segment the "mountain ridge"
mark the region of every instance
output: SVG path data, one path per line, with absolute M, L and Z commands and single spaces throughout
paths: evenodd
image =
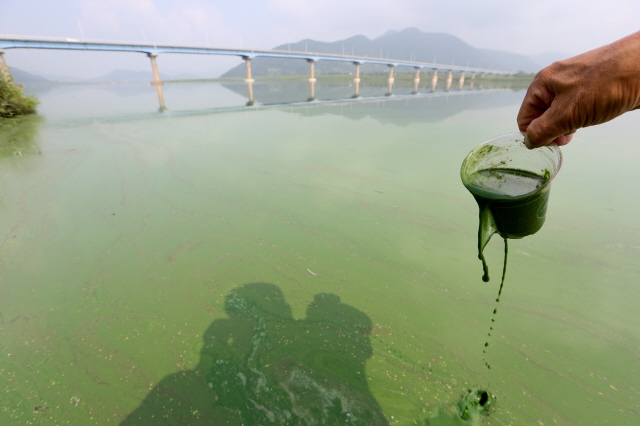
M 548 64 L 541 64 L 524 55 L 497 50 L 476 48 L 459 38 L 447 33 L 428 33 L 412 27 L 401 30 L 390 30 L 372 40 L 363 35 L 355 35 L 341 40 L 326 42 L 304 39 L 294 43 L 288 43 L 277 46 L 273 50 L 288 50 L 300 52 L 343 54 L 350 54 L 354 56 L 366 56 L 374 58 L 389 58 L 397 60 L 413 60 L 419 62 L 434 62 L 442 64 L 465 65 L 475 67 L 517 72 L 535 73 Z M 252 62 L 252 74 L 257 77 L 279 75 L 298 75 L 308 73 L 308 66 L 304 60 L 256 57 Z M 320 61 L 315 64 L 315 71 L 319 74 L 348 74 L 353 72 L 353 65 L 348 63 L 337 63 Z M 240 64 L 223 74 L 222 77 L 245 77 L 244 65 Z M 386 72 L 387 68 L 383 65 L 363 64 L 363 72 L 378 73 Z M 395 72 L 412 72 L 411 67 L 397 67 Z

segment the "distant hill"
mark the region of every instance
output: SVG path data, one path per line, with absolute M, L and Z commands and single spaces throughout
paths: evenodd
M 69 83 L 86 82 L 87 80 L 80 78 L 68 76 L 54 74 L 50 74 L 46 73 L 48 74 L 44 74 L 44 78 L 53 83 Z
M 41 76 L 30 73 L 17 68 L 10 68 L 10 72 L 15 82 L 20 84 L 29 83 L 45 82 L 50 81 L 45 78 Z
M 566 59 L 574 55 L 568 53 L 552 52 L 547 52 L 537 55 L 533 55 L 529 57 L 532 60 L 542 68 L 546 67 L 556 61 Z
M 104 82 L 149 82 L 153 80 L 153 74 L 149 71 L 143 71 L 123 70 L 117 69 L 119 70 L 114 70 L 105 75 L 95 78 L 90 79 L 87 81 Z
M 102 76 L 94 78 L 81 78 L 57 75 L 47 75 L 46 78 L 42 76 L 26 72 L 12 67 L 10 71 L 15 81 L 19 83 L 52 82 L 50 83 L 82 83 L 105 82 L 137 82 L 144 81 L 148 82 L 154 79 L 151 72 L 136 71 L 130 70 L 114 70 Z
M 541 69 L 541 66 L 524 55 L 502 51 L 489 49 L 478 49 L 481 53 L 499 63 L 501 67 L 501 69 L 522 71 L 528 73 L 535 73 Z
M 27 72 L 16 68 L 11 68 L 10 70 L 15 82 L 22 83 L 48 82 L 53 83 L 84 83 L 131 82 L 151 82 L 153 79 L 153 74 L 149 71 L 139 71 L 118 69 L 101 76 L 93 78 L 83 78 L 55 75 L 48 75 L 45 77 Z M 201 75 L 184 71 L 173 72 L 165 73 L 161 72 L 160 76 L 162 80 L 185 80 L 207 78 Z
M 333 42 L 324 42 L 307 39 L 294 43 L 280 45 L 273 49 L 318 53 L 349 54 L 359 56 L 380 57 L 404 60 L 413 60 L 421 62 L 433 62 L 511 71 L 537 72 L 541 67 L 525 56 L 507 52 L 475 48 L 457 37 L 444 33 L 425 33 L 413 27 L 400 31 L 389 31 L 383 35 L 372 40 L 360 35 Z M 309 73 L 307 61 L 258 57 L 251 62 L 253 76 L 286 75 L 297 75 Z M 338 74 L 353 73 L 353 64 L 336 62 L 320 61 L 315 64 L 315 69 L 318 74 Z M 244 64 L 240 64 L 222 75 L 222 77 L 245 77 Z M 362 72 L 386 72 L 387 66 L 363 65 Z M 412 72 L 411 68 L 397 67 L 396 72 Z
M 85 81 L 98 82 L 151 82 L 154 78 L 151 71 L 116 70 L 114 70 L 107 74 L 96 78 Z M 177 72 L 160 72 L 160 78 L 163 80 L 185 80 L 206 78 L 201 75 L 188 72 L 181 71 Z

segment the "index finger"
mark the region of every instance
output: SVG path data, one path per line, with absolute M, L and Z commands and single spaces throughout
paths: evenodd
M 549 109 L 554 98 L 553 94 L 541 84 L 539 80 L 536 77 L 529 87 L 526 94 L 517 116 L 517 122 L 520 132 L 526 132 L 529 125 L 533 121 L 541 116 L 548 109 Z

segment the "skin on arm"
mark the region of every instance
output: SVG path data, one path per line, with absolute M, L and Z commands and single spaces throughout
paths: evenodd
M 529 87 L 519 111 L 517 121 L 520 131 L 526 133 L 525 142 L 529 148 L 533 148 L 546 145 L 552 142 L 562 145 L 568 143 L 577 129 L 603 123 L 640 106 L 640 31 L 613 43 L 565 60 L 556 62 L 539 72 Z

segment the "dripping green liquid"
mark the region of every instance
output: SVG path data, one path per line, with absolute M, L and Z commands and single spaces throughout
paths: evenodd
M 484 169 L 473 173 L 463 180 L 463 184 L 471 192 L 479 206 L 478 251 L 478 256 L 483 265 L 483 281 L 488 282 L 489 276 L 487 264 L 483 254 L 484 249 L 493 235 L 497 233 L 504 239 L 510 238 L 515 239 L 536 233 L 544 223 L 549 194 L 550 185 L 546 185 L 549 179 L 549 171 L 545 169 L 545 175 L 541 176 L 526 171 L 511 169 Z
M 496 302 L 499 303 L 503 288 L 505 280 L 506 272 L 507 268 L 508 248 L 508 242 L 506 238 L 504 240 L 504 256 L 502 277 L 500 286 L 497 299 L 496 297 Z M 492 323 L 495 322 L 495 317 L 497 313 L 497 308 L 494 308 L 493 313 L 491 320 Z M 491 331 L 493 330 L 493 326 L 490 326 L 489 331 L 487 337 L 489 338 L 491 335 Z M 487 360 L 483 357 L 486 366 L 490 369 L 491 367 Z M 485 343 L 485 348 L 489 346 L 488 339 Z M 486 354 L 486 350 L 483 350 L 483 354 Z
M 546 169 L 543 177 L 533 173 L 512 169 L 485 169 L 473 173 L 463 183 L 473 195 L 479 207 L 478 248 L 478 257 L 482 261 L 483 271 L 482 281 L 488 282 L 490 278 L 487 263 L 483 253 L 486 246 L 493 235 L 497 233 L 504 239 L 504 259 L 502 277 L 496 302 L 500 302 L 506 275 L 508 255 L 508 238 L 519 238 L 536 233 L 543 226 L 549 195 L 549 185 L 546 185 L 550 177 L 550 172 Z M 490 322 L 494 323 L 497 312 L 495 308 Z M 486 348 L 490 345 L 487 339 L 482 353 L 486 355 Z M 489 326 L 488 339 L 493 331 L 493 326 Z M 486 367 L 490 369 L 490 365 L 483 356 Z

